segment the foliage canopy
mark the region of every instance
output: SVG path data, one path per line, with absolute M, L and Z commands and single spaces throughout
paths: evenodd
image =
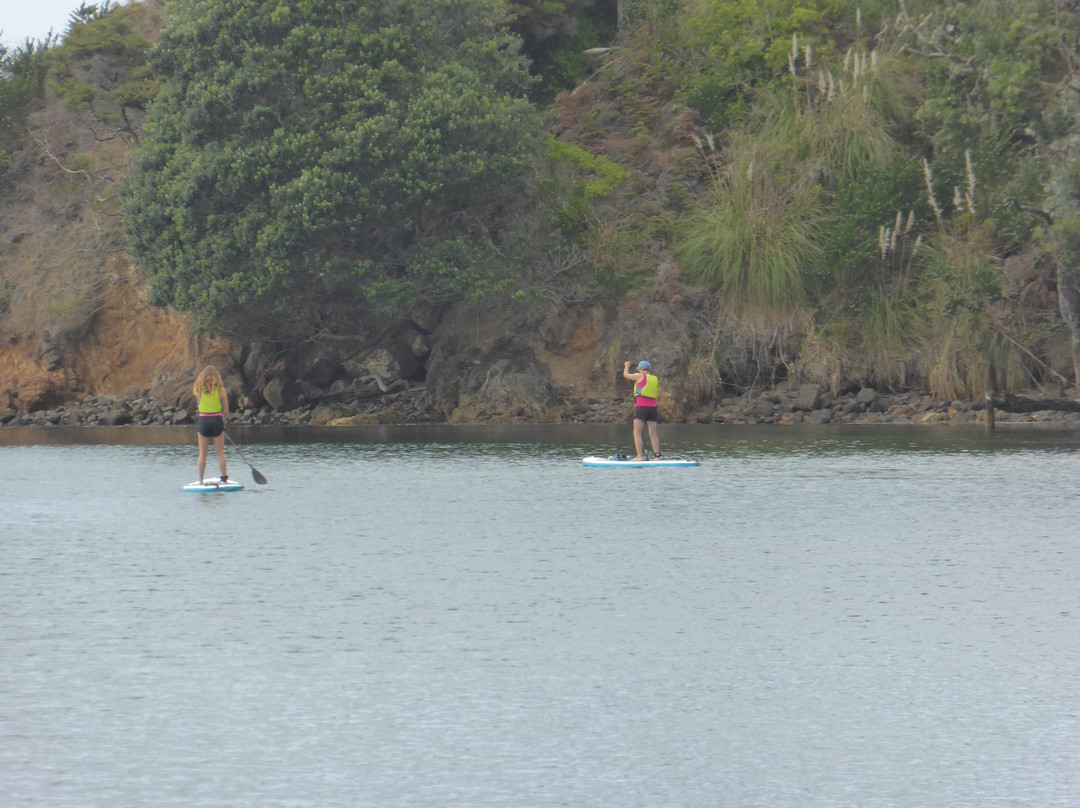
M 156 301 L 196 312 L 205 323 L 231 323 L 234 331 L 282 335 L 313 320 L 353 318 L 357 302 L 367 299 L 387 307 L 481 291 L 497 281 L 502 269 L 498 253 L 499 226 L 506 209 L 521 192 L 540 132 L 534 109 L 522 96 L 531 82 L 501 0 L 308 0 L 287 4 L 276 0 L 202 0 L 166 5 L 166 24 L 150 62 L 166 82 L 149 115 L 147 142 L 135 153 L 124 216 L 136 257 L 150 274 Z

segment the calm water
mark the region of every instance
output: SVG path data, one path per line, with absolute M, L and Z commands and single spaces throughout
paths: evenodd
M 230 474 L 249 485 L 242 494 L 192 495 L 179 490 L 195 477 L 194 436 L 187 430 L 0 430 L 0 468 L 5 478 L 0 527 L 0 802 L 4 807 L 461 808 L 879 808 L 1062 807 L 1080 805 L 1080 431 L 1021 429 L 688 426 L 663 428 L 666 452 L 702 459 L 700 469 L 583 469 L 581 456 L 629 449 L 627 427 L 410 428 L 234 431 L 247 457 L 271 482 L 259 487 L 233 450 Z

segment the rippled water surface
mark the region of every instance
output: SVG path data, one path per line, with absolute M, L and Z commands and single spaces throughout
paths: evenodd
M 0 805 L 83 808 L 297 807 L 706 808 L 906 808 L 990 806 L 1072 808 L 1080 803 L 1080 500 L 1080 432 L 1043 429 L 664 427 L 665 453 L 698 457 L 698 469 L 584 469 L 580 457 L 628 449 L 628 427 L 257 429 L 232 435 L 270 484 L 261 487 L 230 448 L 230 475 L 248 484 L 240 494 L 191 495 L 179 489 L 195 477 L 193 434 L 171 429 L 0 430 L 0 465 L 5 480 L 0 524 Z

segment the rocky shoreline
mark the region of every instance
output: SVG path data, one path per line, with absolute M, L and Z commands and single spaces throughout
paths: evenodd
M 800 384 L 726 397 L 704 406 L 685 410 L 680 417 L 664 417 L 667 423 L 764 424 L 987 424 L 985 401 L 940 401 L 919 390 L 892 393 L 866 388 L 840 394 L 831 393 L 814 384 Z M 22 414 L 12 409 L 0 410 L 0 427 L 35 427 L 68 426 L 92 427 L 193 425 L 195 408 L 170 405 L 151 397 L 145 388 L 122 396 L 90 396 L 49 409 Z M 231 414 L 230 423 L 240 425 L 292 425 L 337 426 L 448 423 L 447 419 L 430 407 L 421 389 L 391 393 L 369 402 L 349 404 L 310 403 L 282 413 L 264 405 L 261 409 L 242 409 Z M 623 423 L 629 420 L 633 401 L 627 397 L 567 399 L 562 410 L 543 420 L 508 415 L 481 420 L 488 423 Z M 1080 425 L 1080 412 L 1062 412 L 1048 409 L 1027 413 L 996 412 L 995 423 L 1043 423 Z M 675 407 L 666 407 L 661 411 L 671 413 Z

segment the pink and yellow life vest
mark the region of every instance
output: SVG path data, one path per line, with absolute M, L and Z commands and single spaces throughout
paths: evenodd
M 657 406 L 657 402 L 659 386 L 658 377 L 652 374 L 644 373 L 643 378 L 635 384 L 636 406 L 654 407 Z

